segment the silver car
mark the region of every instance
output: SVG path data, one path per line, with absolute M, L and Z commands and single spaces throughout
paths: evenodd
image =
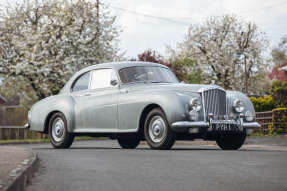
M 121 147 L 127 149 L 133 149 L 137 147 L 141 140 L 145 140 L 152 149 L 170 149 L 177 140 L 191 140 L 200 138 L 206 140 L 215 140 L 220 148 L 233 150 L 238 149 L 243 145 L 249 128 L 261 127 L 255 120 L 255 113 L 254 108 L 248 97 L 241 92 L 227 91 L 220 87 L 215 85 L 184 84 L 179 82 L 169 68 L 159 64 L 144 62 L 118 62 L 99 64 L 85 68 L 73 75 L 58 95 L 48 97 L 34 104 L 28 114 L 28 122 L 27 127 L 31 130 L 48 134 L 52 145 L 56 148 L 69 148 L 72 144 L 75 136 L 109 137 L 117 140 Z

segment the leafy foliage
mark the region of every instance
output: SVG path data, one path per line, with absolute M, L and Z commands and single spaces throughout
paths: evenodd
M 47 1 L 32 0 L 30 1 L 25 1 L 13 8 L 11 7 L 1 11 L 0 30 L 0 72 L 5 78 L 3 85 L 2 91 L 12 90 L 11 94 L 15 93 L 19 94 L 24 93 L 21 97 L 31 97 L 25 93 L 31 90 L 39 100 L 47 96 L 58 93 L 59 91 L 74 72 L 84 67 L 102 62 L 112 61 L 120 58 L 119 50 L 117 45 L 118 41 L 119 31 L 114 24 L 115 17 L 111 16 L 103 7 L 99 13 L 95 2 L 84 0 L 69 1 L 63 0 L 55 0 Z
M 157 63 L 162 64 L 166 66 L 170 67 L 170 64 L 164 61 L 164 59 L 162 55 L 161 55 L 157 52 L 153 50 L 149 49 L 147 50 L 142 53 L 138 54 L 137 58 L 136 59 L 134 58 L 130 60 L 133 61 L 143 61 Z
M 269 96 L 259 97 L 260 98 L 250 97 L 251 102 L 252 102 L 256 112 L 259 112 L 270 111 L 275 108 L 274 102 L 272 97 L 270 94 Z
M 276 80 L 278 81 L 274 81 L 271 88 L 272 97 L 273 97 L 276 107 L 287 107 L 287 81 L 282 81 Z
M 255 24 L 242 21 L 235 16 L 231 15 L 226 15 L 218 17 L 212 17 L 200 24 L 191 26 L 183 42 L 178 44 L 178 50 L 174 52 L 176 57 L 186 58 L 186 57 L 197 61 L 203 73 L 203 78 L 206 83 L 214 83 L 222 86 L 226 89 L 233 89 L 248 92 L 248 87 L 252 84 L 256 84 L 259 79 L 255 78 L 259 72 L 265 72 L 265 61 L 263 53 L 268 43 L 263 33 L 260 32 Z M 260 91 L 261 87 L 253 86 L 252 92 Z
M 272 120 L 272 124 L 268 127 L 270 132 L 270 134 L 286 134 L 287 132 L 287 108 L 278 108 L 273 110 Z
M 173 61 L 171 65 L 180 81 L 183 81 L 187 83 L 198 84 L 202 83 L 203 79 L 202 74 L 203 73 L 201 69 L 198 66 L 197 62 L 189 58 L 177 58 L 177 59 Z

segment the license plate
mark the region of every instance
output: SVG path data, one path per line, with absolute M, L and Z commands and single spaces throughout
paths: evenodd
M 235 123 L 218 122 L 213 122 L 212 124 L 211 122 L 212 131 L 219 131 L 223 132 L 236 131 L 241 131 L 241 129 L 239 125 Z

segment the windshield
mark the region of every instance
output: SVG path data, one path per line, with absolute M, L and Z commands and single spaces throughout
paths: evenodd
M 123 83 L 143 82 L 152 83 L 178 83 L 178 81 L 176 77 L 168 68 L 152 66 L 134 66 L 136 67 L 131 67 L 120 69 L 119 74 L 120 78 Z

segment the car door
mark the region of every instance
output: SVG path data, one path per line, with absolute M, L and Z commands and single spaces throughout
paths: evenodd
M 78 124 L 81 128 L 76 130 L 76 132 L 116 132 L 118 129 L 118 121 L 117 106 L 119 90 L 117 83 L 112 85 L 112 81 L 117 81 L 115 73 L 113 69 L 99 69 L 90 71 L 90 79 L 88 91 L 84 91 L 80 94 L 75 94 L 75 112 L 78 117 L 76 124 Z

